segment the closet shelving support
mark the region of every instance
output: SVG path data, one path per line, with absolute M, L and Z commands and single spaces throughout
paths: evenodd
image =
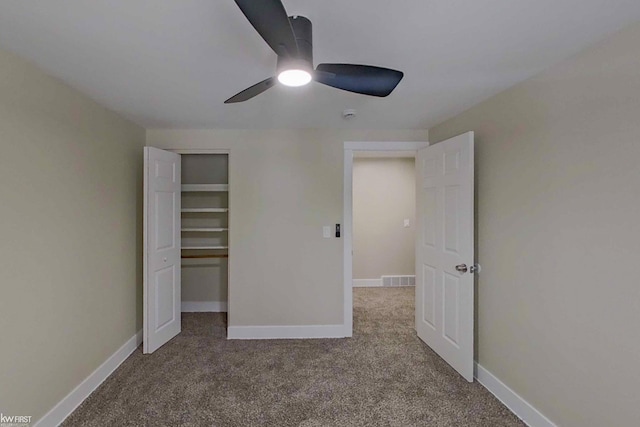
M 181 258 L 186 259 L 199 259 L 228 258 L 228 254 L 205 254 L 203 255 L 182 255 Z
M 182 207 L 181 212 L 186 213 L 224 213 L 229 211 L 229 209 L 227 208 L 183 208 Z
M 184 184 L 180 187 L 182 192 L 228 192 L 229 187 L 228 184 Z
M 185 250 L 221 250 L 228 249 L 228 246 L 184 246 L 180 249 Z
M 228 231 L 228 228 L 217 228 L 197 227 L 186 227 L 181 229 L 181 231 L 186 232 L 195 232 L 212 233 L 216 233 Z

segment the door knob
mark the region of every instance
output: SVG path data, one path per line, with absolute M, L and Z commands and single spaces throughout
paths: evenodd
M 468 271 L 471 273 L 479 273 L 481 268 L 479 264 L 475 264 L 469 267 L 468 268 L 466 264 L 460 264 L 455 267 L 456 271 L 457 271 L 461 273 L 465 273 Z
M 163 258 L 163 262 L 167 263 L 165 262 L 167 262 L 167 258 Z

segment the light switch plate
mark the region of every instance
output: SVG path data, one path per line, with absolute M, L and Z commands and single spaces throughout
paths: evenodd
M 323 226 L 323 237 L 326 238 L 331 238 L 331 227 L 329 226 Z
M 410 227 L 410 219 L 404 219 L 404 228 L 406 228 Z

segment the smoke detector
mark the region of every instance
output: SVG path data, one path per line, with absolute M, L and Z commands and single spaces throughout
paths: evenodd
M 342 114 L 343 119 L 348 120 L 350 120 L 356 117 L 356 110 L 354 109 L 345 109 Z

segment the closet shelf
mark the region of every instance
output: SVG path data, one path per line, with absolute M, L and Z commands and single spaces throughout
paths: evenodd
M 228 246 L 184 246 L 180 248 L 183 250 L 219 250 L 228 249 Z
M 218 258 L 228 258 L 228 254 L 210 254 L 206 255 L 182 255 L 181 258 L 186 259 L 197 259 Z
M 196 213 L 219 212 L 221 213 L 223 212 L 227 212 L 230 210 L 227 208 L 185 208 L 181 209 L 181 212 Z
M 186 232 L 201 232 L 214 233 L 228 231 L 228 228 L 182 228 L 181 231 Z
M 180 187 L 182 192 L 226 192 L 230 190 L 228 184 L 184 184 Z

